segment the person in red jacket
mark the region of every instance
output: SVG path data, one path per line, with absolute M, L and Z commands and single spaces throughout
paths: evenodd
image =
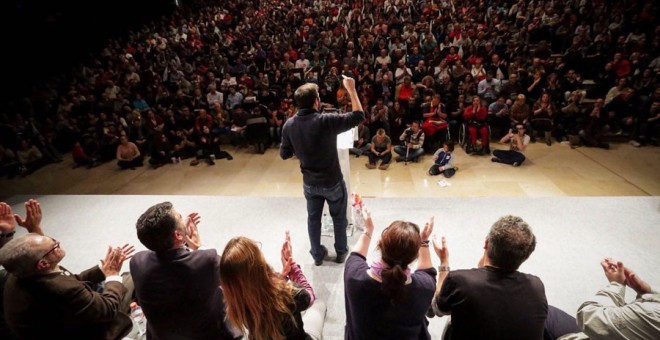
M 465 151 L 468 153 L 476 152 L 477 134 L 480 134 L 482 147 L 480 152 L 490 154 L 489 141 L 489 135 L 487 119 L 487 108 L 481 104 L 481 100 L 479 96 L 474 96 L 472 100 L 472 104 L 465 109 L 464 114 L 464 118 L 467 123 L 467 127 L 470 137 L 470 143 Z

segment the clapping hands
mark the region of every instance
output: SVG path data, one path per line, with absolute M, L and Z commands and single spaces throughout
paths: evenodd
M 283 244 L 281 252 L 282 271 L 281 274 L 282 277 L 287 277 L 295 263 L 292 256 L 292 249 L 290 235 L 289 231 L 287 229 L 285 237 L 285 241 Z
M 105 259 L 101 259 L 101 270 L 107 278 L 109 276 L 119 275 L 122 265 L 124 261 L 130 259 L 133 255 L 135 251 L 134 247 L 130 245 L 126 244 L 124 246 L 112 248 L 113 247 L 109 246 Z
M 442 243 L 438 244 L 437 235 L 434 235 L 432 242 L 434 250 L 436 254 L 439 258 L 442 266 L 449 266 L 448 259 L 449 255 L 448 254 L 448 250 L 445 237 L 441 237 L 441 242 Z M 434 217 L 431 217 L 430 221 L 426 224 L 424 229 L 421 234 L 422 234 L 422 240 L 427 240 L 433 230 L 434 224 Z M 428 235 L 424 239 L 425 232 L 428 228 Z
M 624 285 L 626 280 L 624 271 L 624 267 L 623 263 L 619 261 L 615 263 L 611 258 L 607 258 L 601 261 L 601 265 L 607 278 L 609 282 L 616 282 Z
M 649 284 L 644 281 L 635 273 L 624 265 L 620 260 L 616 262 L 610 258 L 605 258 L 601 263 L 601 265 L 609 282 L 616 282 L 625 285 L 627 284 L 639 294 L 646 294 L 651 292 L 652 290 Z
M 16 225 L 16 221 L 11 208 L 8 204 L 4 202 L 0 202 L 0 233 L 6 234 L 15 230 Z
M 35 233 L 43 235 L 40 225 L 42 218 L 42 211 L 39 203 L 33 199 L 29 199 L 25 204 L 26 215 L 25 219 L 15 213 L 14 217 L 19 226 L 23 227 L 30 233 Z
M 193 250 L 197 250 L 201 245 L 201 241 L 197 226 L 201 219 L 200 215 L 197 213 L 192 213 L 188 215 L 186 222 L 186 230 L 185 241 L 189 248 Z
M 11 206 L 4 202 L 0 202 L 0 233 L 5 234 L 9 233 L 15 230 L 17 224 L 22 227 L 23 227 L 30 233 L 35 233 L 43 236 L 43 231 L 41 230 L 40 225 L 42 218 L 42 211 L 39 203 L 33 199 L 29 199 L 25 204 L 26 215 L 25 219 L 18 215 L 13 213 Z

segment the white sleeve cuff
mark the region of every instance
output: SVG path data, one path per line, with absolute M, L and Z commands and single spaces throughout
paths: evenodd
M 105 281 L 108 282 L 117 282 L 122 283 L 122 277 L 119 275 L 110 275 L 112 276 L 107 276 Z

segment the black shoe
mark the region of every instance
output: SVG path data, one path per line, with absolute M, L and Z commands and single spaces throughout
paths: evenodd
M 335 262 L 340 264 L 345 262 L 346 259 L 349 253 L 348 251 L 341 253 L 337 253 L 337 258 L 336 256 Z
M 212 166 L 216 164 L 215 163 L 212 159 L 208 159 L 208 161 L 207 159 L 208 165 Z
M 484 153 L 487 154 L 491 154 L 491 151 L 489 147 L 487 147 L 484 149 Z
M 326 247 L 322 245 L 321 246 L 322 250 L 323 248 L 323 256 L 319 259 L 314 258 L 315 262 L 314 262 L 316 266 L 321 266 L 323 263 L 323 261 L 328 254 L 328 251 Z
M 229 153 L 226 158 L 228 159 L 226 160 L 233 160 L 233 158 Z

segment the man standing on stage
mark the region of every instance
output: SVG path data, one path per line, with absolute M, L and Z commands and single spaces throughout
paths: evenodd
M 353 128 L 366 119 L 356 91 L 354 79 L 345 77 L 343 83 L 350 97 L 352 105 L 352 112 L 341 114 L 330 113 L 322 114 L 319 111 L 321 104 L 317 85 L 312 83 L 301 85 L 294 94 L 298 109 L 296 115 L 286 121 L 283 127 L 280 154 L 282 159 L 289 159 L 295 154 L 300 161 L 300 166 L 303 177 L 304 194 L 307 202 L 308 222 L 308 230 L 311 246 L 310 252 L 317 266 L 321 265 L 328 252 L 325 246 L 321 245 L 321 220 L 324 202 L 327 201 L 333 222 L 337 263 L 343 263 L 348 255 L 346 228 L 348 223 L 347 216 L 347 190 L 341 171 L 337 151 L 337 135 Z

